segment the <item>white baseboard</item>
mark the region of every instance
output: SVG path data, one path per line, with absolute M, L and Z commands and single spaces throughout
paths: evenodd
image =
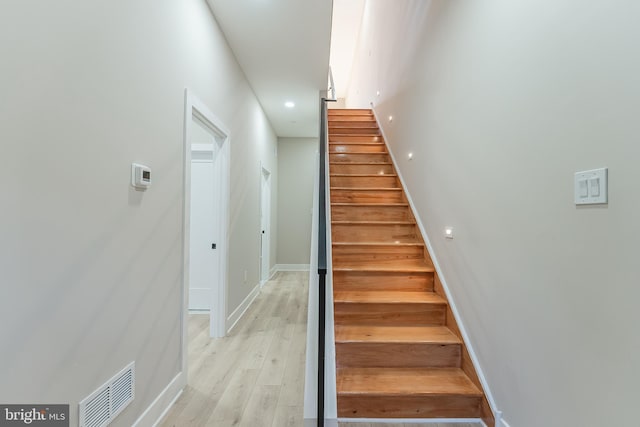
M 231 331 L 242 317 L 247 310 L 258 295 L 262 284 L 258 283 L 237 308 L 228 316 L 226 324 L 230 325 L 227 329 L 227 334 Z
M 276 264 L 274 268 L 277 271 L 308 271 L 311 265 L 307 264 Z
M 164 419 L 173 405 L 182 393 L 183 390 L 186 385 L 186 376 L 183 372 L 179 372 L 173 379 L 134 423 L 132 427 L 157 427 Z
M 336 419 L 331 419 L 325 418 L 324 423 L 324 427 L 338 427 L 338 420 Z M 304 420 L 304 427 L 317 427 L 317 419 L 315 418 L 312 419 L 306 418 Z

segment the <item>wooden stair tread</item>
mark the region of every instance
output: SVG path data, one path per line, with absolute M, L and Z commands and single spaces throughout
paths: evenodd
M 365 325 L 335 325 L 335 339 L 336 343 L 360 342 L 373 343 L 426 343 L 449 344 L 460 344 L 461 340 L 446 326 L 403 326 Z
M 382 247 L 386 246 L 391 247 L 398 247 L 415 246 L 424 247 L 424 243 L 420 241 L 410 242 L 392 242 L 394 243 L 370 241 L 372 242 L 332 242 L 332 246 L 353 246 Z
M 427 304 L 446 304 L 445 300 L 434 292 L 402 291 L 393 290 L 379 291 L 334 291 L 334 301 L 337 303 L 372 303 L 376 304 L 383 303 L 404 303 Z
M 402 191 L 402 188 L 398 187 L 388 188 L 390 187 L 330 187 L 331 189 L 336 190 L 358 191 L 393 191 L 397 192 L 398 191 Z
M 329 154 L 342 154 L 346 156 L 387 156 L 390 154 L 385 151 L 381 151 L 377 153 L 360 153 L 356 151 L 357 152 L 341 153 L 334 153 L 330 152 Z
M 415 225 L 415 221 L 331 221 L 331 224 L 341 225 Z
M 332 206 L 359 207 L 365 207 L 407 207 L 409 203 L 386 203 L 388 202 L 382 203 L 354 203 L 340 202 L 331 203 Z
M 354 272 L 358 271 L 363 272 L 387 272 L 410 273 L 431 273 L 435 271 L 434 268 L 427 265 L 422 266 L 386 265 L 374 265 L 369 262 L 367 265 L 354 265 L 356 264 L 345 265 L 338 267 L 333 267 L 333 271 L 350 271 Z
M 367 147 L 371 147 L 371 146 L 375 147 L 384 146 L 384 143 L 380 141 L 381 142 L 350 142 L 340 141 L 336 141 L 334 142 L 329 142 L 329 149 L 333 148 L 332 145 L 336 145 L 338 146 L 343 145 L 351 147 L 359 145 L 363 145 Z
M 392 163 L 390 162 L 330 162 L 331 165 L 338 165 L 342 166 L 347 165 L 373 165 L 377 166 L 386 165 L 392 165 Z M 371 154 L 375 154 L 373 153 L 368 153 Z
M 342 263 L 334 267 L 334 270 L 343 271 L 381 271 L 424 272 L 433 272 L 434 268 L 430 266 L 422 259 L 400 259 L 398 260 L 375 260 L 353 261 Z
M 449 396 L 457 396 L 461 395 L 482 397 L 482 393 L 471 381 L 460 368 L 363 368 L 346 367 L 337 369 L 337 391 L 339 395 L 358 394 L 393 396 L 415 395 L 424 396 L 442 395 Z
M 389 173 L 387 174 L 352 174 L 336 173 L 334 174 L 330 174 L 331 177 L 373 177 L 371 178 L 378 177 L 395 177 L 398 175 Z

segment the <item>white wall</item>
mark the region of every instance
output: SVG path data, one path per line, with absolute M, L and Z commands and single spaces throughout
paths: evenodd
M 33 4 L 12 0 L 4 3 L 0 21 L 0 193 L 2 197 L 0 213 L 0 365 L 2 369 L 0 403 L 71 403 L 71 425 L 77 424 L 77 403 L 130 361 L 136 360 L 136 399 L 118 418 L 113 426 L 130 426 L 180 370 L 184 88 L 189 87 L 231 130 L 231 138 L 230 311 L 258 281 L 260 160 L 276 172 L 276 137 L 203 0 L 133 0 L 102 3 L 66 0 Z M 143 194 L 130 188 L 130 165 L 134 160 L 152 167 L 153 186 Z M 243 283 L 243 271 L 248 269 L 248 283 Z
M 587 2 L 567 0 L 542 5 L 535 1 L 368 0 L 348 103 L 351 107 L 366 107 L 373 101 L 407 184 L 468 330 L 498 406 L 512 427 L 636 425 L 640 346 L 639 276 L 637 267 L 640 199 L 634 195 L 639 157 L 640 52 L 636 46 L 640 36 L 640 4 L 631 1 Z M 573 202 L 573 172 L 604 166 L 609 167 L 609 205 L 577 208 Z M 454 226 L 455 240 L 446 242 L 441 234 L 445 226 Z
M 277 264 L 300 264 L 307 265 L 309 261 L 309 253 L 311 241 L 311 230 L 313 195 L 314 175 L 317 164 L 318 138 L 278 138 L 278 169 L 279 173 L 278 190 L 278 237 Z

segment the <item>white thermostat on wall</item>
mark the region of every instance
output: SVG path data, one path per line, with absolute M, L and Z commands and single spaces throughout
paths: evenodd
M 136 188 L 136 189 L 145 190 L 151 185 L 151 171 L 149 167 L 141 164 L 136 163 L 132 163 L 131 182 L 132 186 Z

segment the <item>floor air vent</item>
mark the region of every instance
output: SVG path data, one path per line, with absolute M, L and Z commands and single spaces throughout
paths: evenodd
M 135 372 L 135 364 L 133 362 L 126 367 L 103 385 L 80 402 L 79 409 L 79 427 L 101 427 L 109 425 L 113 420 L 134 398 Z

